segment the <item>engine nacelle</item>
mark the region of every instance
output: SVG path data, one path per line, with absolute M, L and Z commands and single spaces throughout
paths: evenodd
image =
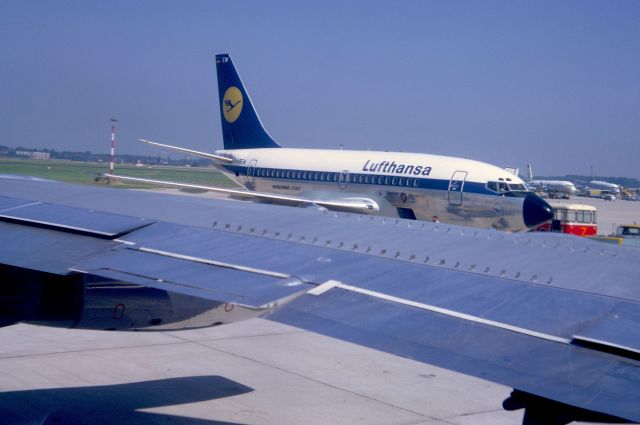
M 88 275 L 76 274 L 63 276 L 4 266 L 0 270 L 0 327 L 19 322 L 58 327 L 100 330 L 180 330 L 214 326 L 261 316 L 270 311 L 270 307 L 253 309 L 232 304 L 223 303 L 142 286 L 110 281 Z

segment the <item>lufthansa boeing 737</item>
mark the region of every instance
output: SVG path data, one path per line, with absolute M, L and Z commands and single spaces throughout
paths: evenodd
M 287 205 L 324 207 L 330 210 L 345 211 L 483 227 L 512 231 L 526 231 L 552 218 L 552 209 L 542 198 L 528 190 L 521 179 L 505 170 L 487 163 L 454 157 L 412 153 L 282 148 L 265 130 L 229 55 L 221 54 L 216 56 L 218 87 L 224 149 L 209 153 L 153 142 L 141 139 L 145 143 L 212 159 L 218 170 L 247 189 L 230 189 L 112 175 L 106 176 L 111 178 L 208 190 L 242 198 Z

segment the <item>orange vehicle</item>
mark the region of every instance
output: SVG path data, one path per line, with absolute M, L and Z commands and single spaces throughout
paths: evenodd
M 535 229 L 537 231 L 548 231 L 572 234 L 583 237 L 597 235 L 597 219 L 596 208 L 592 206 L 583 204 L 570 204 L 550 203 L 554 210 L 554 217 L 552 220 L 542 224 Z

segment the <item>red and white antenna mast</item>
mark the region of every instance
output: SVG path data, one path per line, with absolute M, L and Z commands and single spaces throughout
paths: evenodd
M 114 169 L 115 155 L 115 124 L 118 120 L 114 118 L 111 118 L 110 120 L 112 124 L 111 129 L 111 138 L 110 159 L 109 174 L 113 174 Z

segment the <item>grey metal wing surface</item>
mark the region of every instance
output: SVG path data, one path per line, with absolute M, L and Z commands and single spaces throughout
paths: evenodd
M 120 280 L 195 296 L 254 306 L 285 298 L 289 300 L 267 318 L 402 356 L 476 376 L 565 404 L 640 422 L 640 251 L 561 235 L 537 234 L 515 234 L 414 221 L 132 191 L 119 191 L 24 180 L 0 186 L 0 214 L 13 214 L 1 224 L 13 230 L 0 233 L 1 244 L 14 243 L 4 235 L 19 235 L 22 230 L 46 232 L 53 245 L 57 233 L 65 244 L 68 237 L 87 238 L 99 246 L 66 262 L 56 257 L 56 270 L 67 267 L 67 272 Z M 58 223 L 38 217 L 49 224 L 29 225 L 16 219 L 17 211 L 30 205 L 46 209 L 41 204 L 75 211 L 80 216 L 92 214 L 87 205 L 98 214 L 107 214 L 110 225 L 87 229 L 83 221 Z M 0 248 L 0 263 L 19 261 L 15 249 Z M 22 264 L 27 268 L 48 263 L 46 252 L 38 252 L 38 257 Z M 83 228 L 73 233 L 69 228 Z

